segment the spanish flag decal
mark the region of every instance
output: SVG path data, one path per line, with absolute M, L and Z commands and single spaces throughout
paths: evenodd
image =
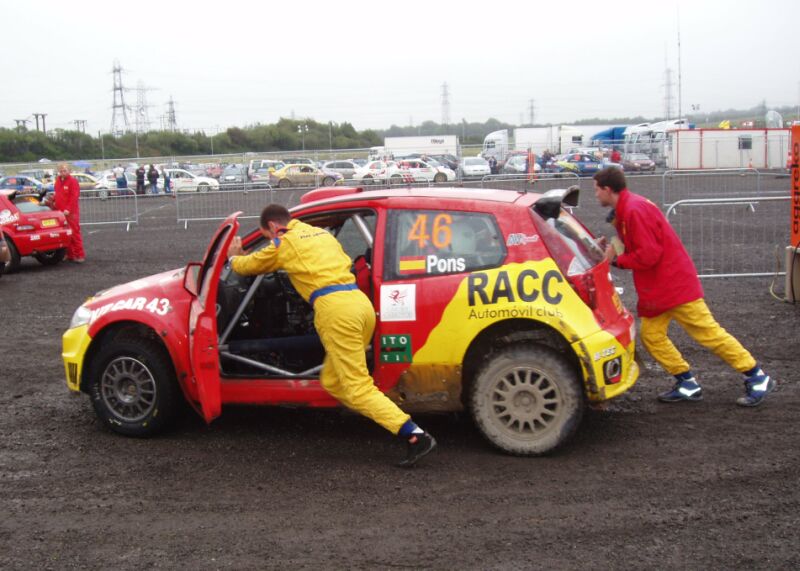
M 400 257 L 399 264 L 398 273 L 402 275 L 405 274 L 416 274 L 425 272 L 425 256 L 415 256 L 413 257 Z

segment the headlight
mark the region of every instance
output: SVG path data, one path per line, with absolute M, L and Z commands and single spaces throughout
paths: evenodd
M 88 324 L 91 318 L 92 312 L 90 309 L 82 305 L 75 312 L 72 317 L 70 324 L 70 329 L 82 326 Z

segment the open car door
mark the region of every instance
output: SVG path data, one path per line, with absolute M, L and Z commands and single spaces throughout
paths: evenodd
M 196 292 L 191 305 L 189 323 L 189 341 L 193 375 L 197 387 L 198 401 L 198 410 L 206 421 L 210 422 L 221 413 L 220 366 L 216 310 L 218 285 L 221 272 L 227 261 L 227 251 L 239 228 L 238 217 L 242 212 L 236 212 L 227 218 L 221 225 L 213 237 L 199 271 L 196 284 Z

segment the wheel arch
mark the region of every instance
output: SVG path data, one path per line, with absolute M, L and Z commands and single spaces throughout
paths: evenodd
M 579 358 L 569 342 L 559 331 L 547 324 L 539 321 L 528 319 L 510 319 L 495 323 L 481 331 L 471 342 L 464 355 L 462 370 L 462 385 L 461 398 L 465 409 L 469 408 L 469 395 L 476 376 L 481 367 L 491 358 L 492 354 L 513 345 L 538 344 L 554 349 L 563 355 L 580 377 L 583 385 L 583 376 Z
M 178 376 L 178 372 L 175 366 L 175 359 L 165 342 L 152 327 L 141 322 L 133 321 L 117 321 L 111 323 L 102 329 L 92 338 L 83 360 L 84 365 L 81 372 L 80 387 L 81 392 L 88 392 L 88 376 L 92 368 L 90 365 L 98 353 L 106 346 L 115 342 L 131 339 L 136 340 L 145 339 L 152 342 L 162 350 L 165 357 L 171 361 L 176 380 Z

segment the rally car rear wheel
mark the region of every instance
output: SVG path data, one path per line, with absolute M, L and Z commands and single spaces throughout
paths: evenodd
M 322 186 L 333 186 L 335 181 L 334 181 L 333 177 L 325 177 L 322 182 Z
M 495 354 L 478 373 L 472 386 L 471 399 L 471 411 L 478 427 L 491 444 L 508 453 L 533 456 L 547 453 L 566 442 L 578 427 L 585 407 L 582 385 L 574 368 L 559 354 L 547 347 L 535 345 L 515 345 Z
M 441 173 L 437 173 L 434 177 L 433 182 L 436 183 L 441 183 L 446 182 L 447 178 L 446 174 Z
M 174 370 L 162 347 L 151 341 L 137 339 L 111 343 L 103 347 L 98 353 L 89 372 L 88 389 L 96 414 L 104 424 L 114 431 L 128 436 L 145 437 L 154 435 L 161 431 L 174 416 L 178 406 L 179 393 Z
M 37 261 L 43 265 L 55 265 L 62 261 L 66 254 L 66 248 L 60 248 L 62 249 L 53 250 L 46 252 L 41 252 L 34 255 Z
M 20 265 L 21 257 L 18 250 L 14 244 L 10 239 L 6 238 L 7 245 L 9 250 L 10 258 L 9 262 L 6 263 L 5 269 L 5 273 L 11 273 L 17 271 Z

